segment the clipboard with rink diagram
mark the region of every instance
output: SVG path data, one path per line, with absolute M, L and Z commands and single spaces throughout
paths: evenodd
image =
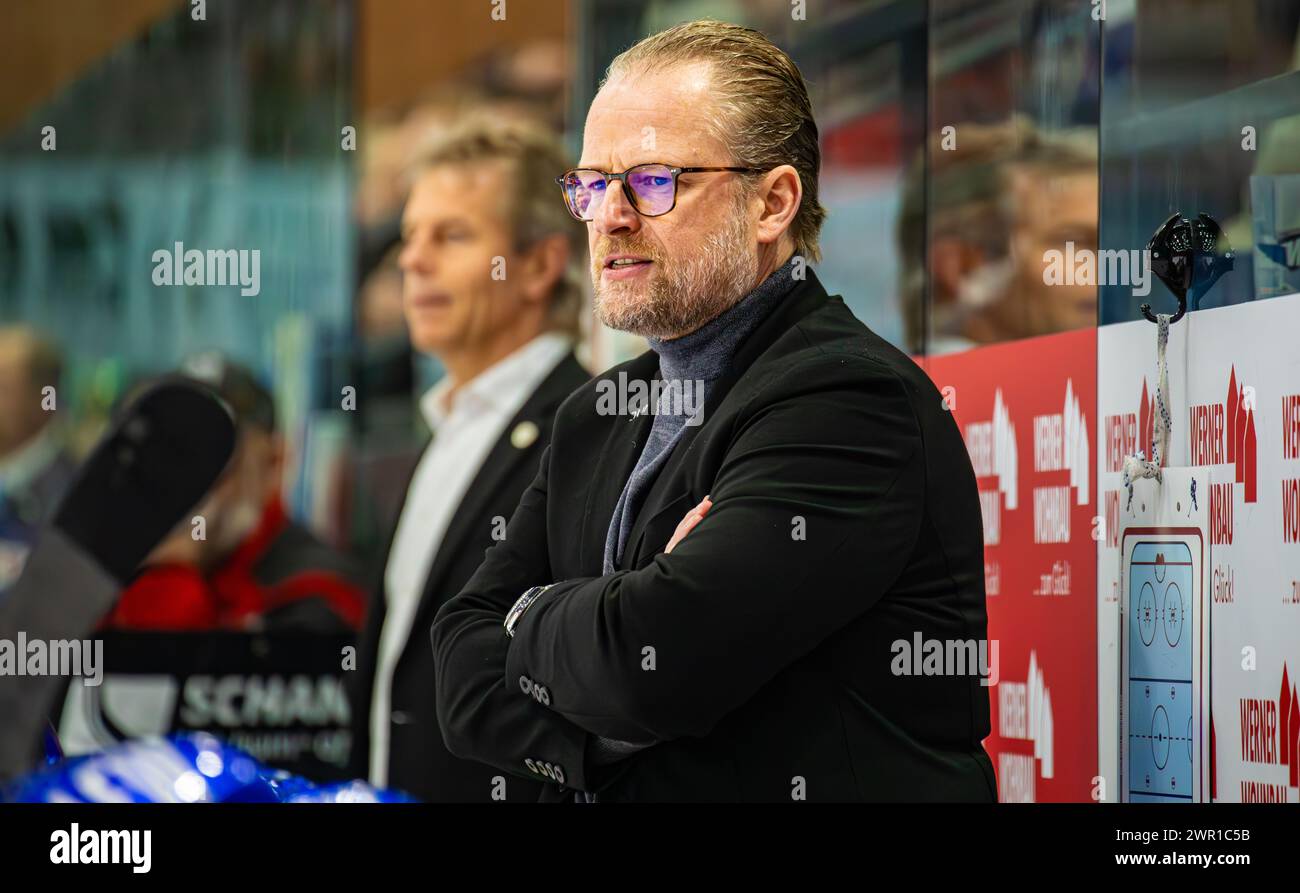
M 1121 581 L 1120 766 L 1121 798 L 1126 802 L 1208 802 L 1210 798 L 1209 696 L 1210 692 L 1210 615 L 1206 526 L 1209 475 L 1203 468 L 1164 469 L 1162 482 L 1137 480 L 1132 507 L 1125 510 L 1121 541 Z

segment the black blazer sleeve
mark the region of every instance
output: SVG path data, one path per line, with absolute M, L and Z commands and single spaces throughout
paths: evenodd
M 504 671 L 509 640 L 502 627 L 507 611 L 527 588 L 551 581 L 546 526 L 548 447 L 542 458 L 538 475 L 523 495 L 506 529 L 505 539 L 488 550 L 486 559 L 462 591 L 439 609 L 431 629 L 436 679 L 437 716 L 446 746 L 454 756 L 480 761 L 535 780 L 542 774 L 531 767 L 547 765 L 555 773 L 549 776 L 569 788 L 587 790 L 583 761 L 587 734 L 579 727 L 522 692 L 517 676 L 510 682 Z
M 506 660 L 506 679 L 527 675 L 550 689 L 551 709 L 594 734 L 628 741 L 703 736 L 777 674 L 876 603 L 898 578 L 916 544 L 924 509 L 925 472 L 920 430 L 902 381 L 889 367 L 863 354 L 825 354 L 770 377 L 737 416 L 736 430 L 709 489 L 714 508 L 669 555 L 657 553 L 638 569 L 562 583 L 547 591 L 519 621 Z M 460 601 L 465 603 L 444 615 L 448 628 L 469 605 L 483 604 L 500 580 L 532 584 L 541 562 L 538 507 L 545 493 L 536 489 L 526 497 L 510 533 L 511 548 L 494 550 Z M 504 682 L 483 671 L 479 699 Z M 497 723 L 512 725 L 523 718 L 506 713 Z M 644 668 L 652 647 L 655 669 Z

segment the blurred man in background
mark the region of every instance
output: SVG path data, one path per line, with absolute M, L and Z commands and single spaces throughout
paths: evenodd
M 924 334 L 929 353 L 940 354 L 980 345 L 1093 326 L 1097 323 L 1097 287 L 1089 284 L 1045 284 L 1045 251 L 1064 251 L 1071 241 L 1075 250 L 1097 251 L 1099 186 L 1095 132 L 1044 132 L 1022 117 L 995 125 L 967 124 L 957 126 L 955 147 L 944 149 L 942 136 L 932 139 L 928 158 L 917 156 L 908 172 L 897 230 L 902 266 L 903 307 L 909 349 L 921 351 Z M 925 249 L 928 244 L 931 297 L 929 332 L 924 332 Z
M 183 375 L 209 384 L 234 412 L 239 438 L 229 464 L 203 502 L 152 553 L 104 623 L 115 628 L 161 630 L 255 630 L 321 632 L 346 632 L 359 627 L 364 609 L 364 595 L 351 560 L 326 546 L 286 514 L 281 495 L 286 444 L 277 430 L 273 398 L 251 373 L 215 354 L 203 354 L 184 364 Z
M 402 222 L 403 303 L 413 347 L 438 358 L 446 376 L 421 399 L 420 409 L 433 434 L 414 471 L 385 560 L 383 581 L 372 601 L 360 646 L 354 709 L 354 771 L 377 785 L 401 789 L 427 801 L 537 800 L 541 788 L 525 780 L 495 781 L 500 772 L 455 757 L 445 748 L 435 714 L 434 667 L 427 631 L 438 608 L 465 584 L 487 548 L 499 539 L 549 440 L 553 413 L 564 398 L 588 378 L 573 354 L 581 304 L 582 230 L 556 200 L 553 178 L 567 163 L 553 136 L 535 124 L 493 122 L 481 116 L 447 130 L 420 154 Z
M 14 326 L 0 328 L 0 597 L 21 572 L 38 526 L 50 514 L 72 477 L 75 464 L 65 451 L 54 427 L 62 363 L 58 348 L 28 327 Z
M 1006 166 L 1004 180 L 1006 187 L 1001 213 L 1009 222 L 1008 258 L 1012 269 L 1005 289 L 966 327 L 970 337 L 979 343 L 1036 336 L 1097 326 L 1097 283 L 1073 281 L 1049 284 L 1044 280 L 1048 252 L 1097 252 L 1099 245 L 1099 183 L 1095 132 L 1040 132 L 1023 145 Z

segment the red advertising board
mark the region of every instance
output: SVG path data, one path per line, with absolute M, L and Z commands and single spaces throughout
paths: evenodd
M 977 476 L 984 525 L 986 582 L 991 660 L 996 653 L 996 684 L 990 688 L 992 732 L 985 744 L 997 770 L 1000 801 L 1090 801 L 1098 796 L 1097 670 L 1096 537 L 1100 536 L 1093 451 L 1096 440 L 1096 330 L 1089 329 L 981 348 L 922 361 L 960 427 Z

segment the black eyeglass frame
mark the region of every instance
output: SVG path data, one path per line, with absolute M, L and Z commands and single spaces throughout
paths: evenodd
M 574 168 L 555 178 L 555 182 L 560 185 L 566 207 L 574 218 L 582 222 L 590 222 L 590 219 L 579 216 L 574 210 L 565 187 L 565 179 L 578 171 L 591 171 L 604 177 L 607 191 L 611 180 L 622 183 L 622 190 L 630 205 L 639 215 L 652 218 L 665 215 L 675 209 L 678 190 L 678 175 L 686 173 L 717 172 L 732 172 L 748 174 L 765 173 L 764 169 L 747 167 L 685 167 L 673 166 L 655 162 L 635 165 L 620 173 L 613 173 L 591 168 Z M 638 207 L 635 192 L 627 183 L 627 176 L 638 169 L 653 166 L 663 166 L 671 173 L 673 182 L 673 200 L 669 208 L 658 214 L 647 214 Z

